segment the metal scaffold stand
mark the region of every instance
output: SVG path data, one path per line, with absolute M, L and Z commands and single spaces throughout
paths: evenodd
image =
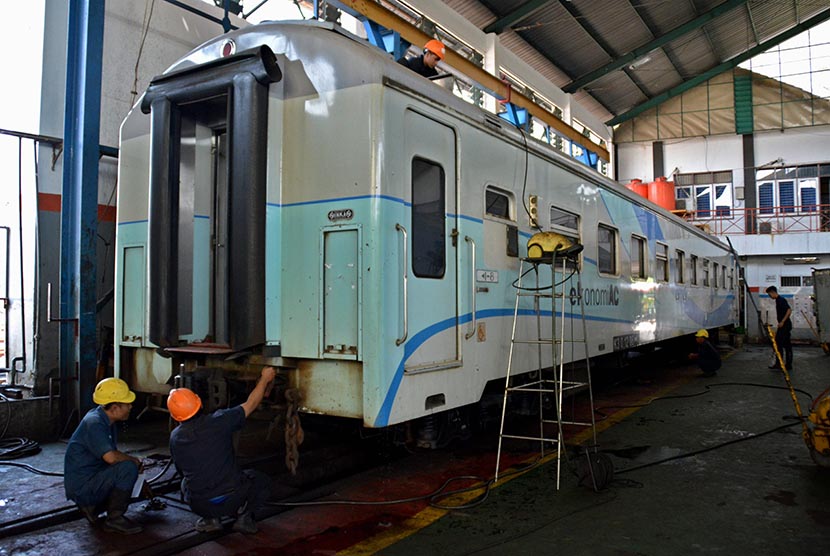
M 582 250 L 580 246 L 566 250 L 556 250 L 543 256 L 521 259 L 518 278 L 514 284 L 516 295 L 505 383 L 495 477 L 498 482 L 504 439 L 539 441 L 540 459 L 544 457 L 548 446 L 555 449 L 557 457 L 556 488 L 560 486 L 561 463 L 565 448 L 563 430 L 564 425 L 591 427 L 593 443 L 588 449 L 596 451 L 597 442 L 584 304 L 581 297 L 582 287 L 579 265 L 575 254 Z M 536 394 L 539 418 L 538 435 L 505 433 L 505 423 L 510 406 L 510 399 L 518 395 Z M 581 421 L 563 418 L 562 406 L 565 395 L 587 390 L 589 398 L 590 420 Z M 566 377 L 566 359 L 570 362 L 584 359 L 586 374 L 584 380 L 572 374 Z M 540 274 L 543 269 L 549 269 L 550 285 L 540 285 Z M 546 415 L 544 407 L 552 401 L 555 406 L 554 415 Z M 533 308 L 522 308 L 522 298 L 530 298 Z M 567 288 L 575 281 L 576 287 Z M 589 464 L 589 474 L 594 472 Z M 570 348 L 566 354 L 566 345 Z

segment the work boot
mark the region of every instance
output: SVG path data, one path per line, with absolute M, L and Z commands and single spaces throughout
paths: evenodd
M 94 526 L 98 524 L 98 513 L 95 506 L 83 506 L 78 503 L 78 508 L 84 517 L 88 520 L 90 524 Z
M 104 530 L 128 535 L 141 532 L 144 529 L 139 525 L 132 522 L 124 516 L 129 504 L 130 496 L 131 492 L 118 489 L 113 489 L 107 501 L 107 516 L 102 525 Z
M 197 520 L 195 527 L 197 531 L 205 533 L 218 531 L 223 529 L 221 522 L 219 518 L 212 518 L 202 517 Z
M 245 534 L 255 534 L 258 532 L 258 528 L 254 520 L 251 512 L 245 512 L 237 518 L 233 525 L 233 530 Z

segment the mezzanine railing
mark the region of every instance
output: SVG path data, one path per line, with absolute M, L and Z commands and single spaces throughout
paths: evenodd
M 811 204 L 809 205 L 748 208 L 719 207 L 715 209 L 691 211 L 681 210 L 673 211 L 676 215 L 710 233 L 720 235 L 773 234 L 823 232 L 830 232 L 830 204 Z

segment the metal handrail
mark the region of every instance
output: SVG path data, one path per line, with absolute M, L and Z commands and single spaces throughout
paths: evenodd
M 471 274 L 470 278 L 471 282 L 471 330 L 465 334 L 465 339 L 469 339 L 475 335 L 477 326 L 476 317 L 476 296 L 477 292 L 476 283 L 476 248 L 474 240 L 470 236 L 465 236 L 465 241 L 470 243 L 471 249 Z
M 396 346 L 400 346 L 408 338 L 408 237 L 406 228 L 400 224 L 396 222 L 396 230 L 402 233 L 403 239 L 402 275 L 403 297 L 403 334 L 400 338 L 396 339 Z
M 721 208 L 691 211 L 681 210 L 672 211 L 679 217 L 716 235 L 738 235 L 806 233 L 830 231 L 830 204 L 810 204 L 806 205 L 787 205 L 768 207 L 734 208 Z

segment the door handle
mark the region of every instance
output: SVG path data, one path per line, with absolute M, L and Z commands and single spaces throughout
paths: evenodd
M 408 333 L 408 246 L 407 231 L 405 227 L 396 222 L 396 230 L 400 232 L 403 238 L 402 277 L 403 307 L 403 333 L 401 337 L 395 340 L 396 346 L 400 346 L 407 339 Z
M 475 335 L 477 326 L 476 319 L 476 296 L 477 292 L 476 283 L 476 248 L 474 240 L 470 236 L 465 236 L 465 241 L 469 243 L 471 256 L 471 273 L 470 277 L 471 283 L 471 329 L 465 335 L 465 339 L 469 339 Z

